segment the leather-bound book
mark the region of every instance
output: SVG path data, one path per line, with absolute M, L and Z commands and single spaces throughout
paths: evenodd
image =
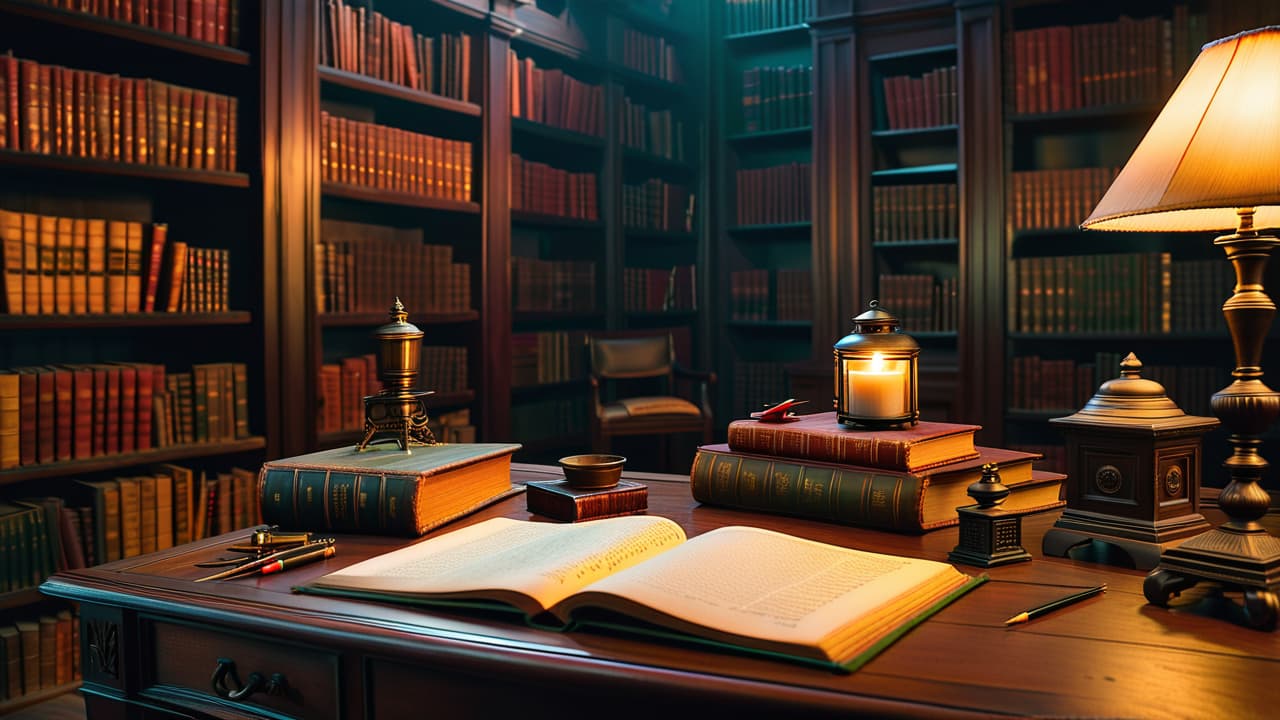
M 647 485 L 621 479 L 615 486 L 604 488 L 574 488 L 565 480 L 550 481 L 531 481 L 526 484 L 527 509 L 531 512 L 558 520 L 573 522 L 640 513 L 647 511 Z

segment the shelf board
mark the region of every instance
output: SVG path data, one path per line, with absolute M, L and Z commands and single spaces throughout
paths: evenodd
M 232 441 L 185 444 L 130 453 L 98 456 L 88 458 L 18 467 L 0 471 L 0 486 L 23 481 L 64 476 L 80 473 L 89 473 L 138 465 L 231 454 L 262 449 L 266 447 L 265 439 L 259 435 Z
M 610 73 L 623 84 L 642 87 L 647 89 L 681 97 L 688 97 L 693 93 L 684 85 L 676 83 L 639 71 L 618 63 L 611 63 L 608 68 Z
M 920 239 L 896 241 L 875 241 L 871 244 L 874 248 L 882 250 L 905 249 L 917 249 L 923 247 L 955 247 L 959 245 L 959 238 L 927 238 L 925 239 Z
M 483 111 L 480 105 L 430 93 L 363 75 L 322 65 L 318 67 L 318 74 L 322 82 L 354 90 L 461 115 L 479 117 Z
M 811 231 L 812 223 L 808 221 L 798 222 L 731 226 L 725 229 L 728 233 L 741 236 L 759 236 L 778 233 L 796 234 Z
M 377 204 L 419 208 L 431 210 L 479 215 L 481 205 L 475 202 L 454 200 L 369 187 L 330 182 L 322 182 L 322 195 Z
M 955 173 L 958 169 L 958 163 L 942 163 L 929 165 L 915 166 L 872 171 L 872 178 L 888 178 L 907 177 L 923 175 L 934 175 L 946 173 Z
M 733 144 L 743 145 L 760 144 L 783 140 L 796 141 L 808 139 L 812 133 L 812 125 L 792 127 L 760 131 L 743 132 L 728 136 L 727 141 Z
M 594 230 L 601 230 L 606 226 L 602 221 L 560 216 L 542 213 L 511 210 L 511 220 L 513 224 L 519 225 Z
M 740 46 L 762 41 L 780 42 L 786 40 L 797 40 L 808 37 L 810 27 L 806 24 L 791 25 L 737 33 L 723 35 L 723 40 L 727 43 Z
M 43 597 L 36 586 L 19 590 L 0 593 L 0 610 L 16 608 L 31 605 L 40 601 Z M 4 708 L 6 703 L 0 702 L 0 708 Z M 1 716 L 4 711 L 0 711 Z
M 1138 342 L 1189 342 L 1209 340 L 1217 341 L 1230 339 L 1224 323 L 1222 330 L 1166 333 L 1149 333 L 1118 331 L 1068 332 L 1064 333 L 1009 333 L 1008 339 L 1014 341 L 1089 341 L 1094 340 L 1112 342 L 1119 340 Z
M 16 315 L 0 314 L 0 330 L 8 330 L 64 328 L 171 327 L 235 325 L 250 324 L 253 315 L 245 310 L 213 313 L 170 313 L 164 312 L 142 313 L 121 313 L 90 315 Z
M 571 322 L 586 323 L 603 320 L 606 315 L 603 311 L 517 311 L 512 314 L 513 322 L 519 323 L 564 322 Z
M 389 320 L 386 312 L 343 312 L 341 313 L 321 313 L 317 315 L 317 323 L 322 327 L 376 327 L 384 324 Z M 440 313 L 410 313 L 408 321 L 419 326 L 463 323 L 477 321 L 480 316 L 477 310 Z
M 868 58 L 868 62 L 877 63 L 934 55 L 953 54 L 957 52 L 957 46 L 953 44 L 942 45 L 908 49 L 874 55 Z
M 624 232 L 627 239 L 644 239 L 683 242 L 696 240 L 697 234 L 693 232 L 685 231 L 671 231 L 651 229 L 635 228 L 626 228 Z
M 75 691 L 82 685 L 79 680 L 47 688 L 43 688 L 39 690 L 0 702 L 0 717 L 23 708 L 30 707 L 50 700 L 63 694 Z
M 646 165 L 655 168 L 686 173 L 694 173 L 694 167 L 686 161 L 674 159 L 637 149 L 624 146 L 623 151 L 624 162 L 633 162 Z
M 628 319 L 641 320 L 650 320 L 654 321 L 670 319 L 685 320 L 691 319 L 697 315 L 697 310 L 672 310 L 668 311 L 628 310 L 624 313 Z
M 812 321 L 806 321 L 760 320 L 730 320 L 728 324 L 731 328 L 744 329 L 771 330 L 806 330 L 812 328 Z
M 876 130 L 871 133 L 872 138 L 886 140 L 913 139 L 931 136 L 954 134 L 958 132 L 959 128 L 958 124 L 950 124 L 928 127 Z
M 129 41 L 175 51 L 204 59 L 233 65 L 248 66 L 251 62 L 250 52 L 214 43 L 210 43 L 128 22 L 119 21 L 84 12 L 58 8 L 28 0 L 10 0 L 0 5 L 0 11 L 23 16 L 52 24 L 119 38 Z
M 604 138 L 561 128 L 516 117 L 511 117 L 512 131 L 542 140 L 548 140 L 569 145 L 585 147 L 596 149 L 603 149 L 605 142 Z
M 0 149 L 0 167 L 25 168 L 50 171 L 93 174 L 222 186 L 236 188 L 248 188 L 251 182 L 247 173 L 212 170 L 201 170 L 159 165 L 128 163 L 73 156 L 32 153 Z
M 1015 127 L 1042 124 L 1046 125 L 1074 123 L 1085 121 L 1107 121 L 1132 118 L 1138 116 L 1149 116 L 1153 118 L 1163 107 L 1162 103 L 1141 102 L 1134 103 L 1099 105 L 1054 112 L 1011 114 L 1011 121 Z

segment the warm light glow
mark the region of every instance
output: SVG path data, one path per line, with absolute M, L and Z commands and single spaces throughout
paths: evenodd
M 1280 25 L 1244 32 L 1206 45 L 1102 200 L 1081 226 L 1088 229 L 1140 231 L 1179 231 L 1234 230 L 1238 223 L 1237 208 L 1255 207 L 1254 227 L 1280 228 Z
M 846 396 L 848 400 L 848 413 L 854 417 L 871 418 L 897 418 L 907 414 L 907 363 L 900 361 L 891 363 L 886 361 L 880 352 L 875 352 L 867 363 L 861 364 L 864 369 L 850 368 L 846 376 Z

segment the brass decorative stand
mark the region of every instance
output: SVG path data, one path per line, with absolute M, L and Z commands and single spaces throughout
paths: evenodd
M 1144 583 L 1144 594 L 1150 603 L 1165 606 L 1170 598 L 1203 580 L 1219 583 L 1224 590 L 1243 592 L 1244 619 L 1251 628 L 1275 630 L 1280 609 L 1280 539 L 1269 534 L 1258 521 L 1269 508 L 1269 494 L 1257 484 L 1268 464 L 1259 454 L 1260 437 L 1280 415 L 1280 395 L 1262 383 L 1261 357 L 1263 344 L 1277 308 L 1264 291 L 1263 276 L 1269 255 L 1280 239 L 1260 235 L 1253 227 L 1253 208 L 1241 209 L 1238 233 L 1217 238 L 1214 243 L 1224 248 L 1238 278 L 1232 295 L 1223 306 L 1236 357 L 1233 383 L 1213 396 L 1211 406 L 1228 430 L 1233 453 L 1223 464 L 1231 478 L 1219 497 L 1219 505 L 1229 518 L 1226 523 L 1165 552 Z
M 411 389 L 412 384 L 419 371 L 421 343 L 424 333 L 414 325 L 407 322 L 407 313 L 398 296 L 389 312 L 392 321 L 378 328 L 373 334 L 379 343 L 378 370 L 384 389 L 377 394 L 364 397 L 365 411 L 365 432 L 356 449 L 361 451 L 380 441 L 394 440 L 402 451 L 411 452 L 411 446 L 437 445 L 434 435 L 428 426 L 428 416 L 425 398 L 435 392 Z
M 959 543 L 948 555 L 949 561 L 983 567 L 992 567 L 1031 560 L 1032 556 L 1021 545 L 1021 523 L 1024 512 L 1007 511 L 999 508 L 1012 491 L 1000 481 L 998 466 L 992 462 L 982 465 L 982 478 L 968 486 L 967 494 L 977 501 L 976 505 L 959 507 Z

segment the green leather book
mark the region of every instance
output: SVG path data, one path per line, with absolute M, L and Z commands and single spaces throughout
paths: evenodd
M 365 560 L 294 588 L 299 592 L 452 607 L 480 607 L 518 611 L 531 625 L 567 631 L 594 627 L 811 664 L 832 670 L 852 672 L 930 616 L 985 580 L 968 576 L 947 563 L 856 550 L 753 527 L 724 526 L 688 539 L 679 524 L 659 516 L 633 515 L 564 525 L 496 517 Z
M 411 536 L 421 535 L 431 529 L 523 489 L 510 483 L 511 456 L 521 445 L 475 443 L 413 447 L 409 454 L 387 444 L 377 445 L 360 452 L 349 446 L 266 462 L 260 471 L 259 481 L 262 521 L 295 530 L 351 532 Z

